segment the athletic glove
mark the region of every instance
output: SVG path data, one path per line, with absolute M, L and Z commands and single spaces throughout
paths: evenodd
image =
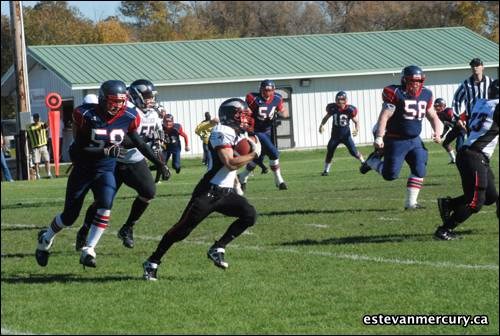
M 352 136 L 356 137 L 358 134 L 358 130 L 356 129 L 355 128 L 352 132 Z
M 106 147 L 103 149 L 105 157 L 118 158 L 124 158 L 127 151 L 126 149 L 122 148 L 118 145 L 112 145 L 108 147 Z
M 255 137 L 256 141 L 255 142 L 250 138 L 248 138 L 248 140 L 251 146 L 252 152 L 254 152 L 257 158 L 258 157 L 261 155 L 261 144 L 257 137 Z
M 166 165 L 163 164 L 159 167 L 157 167 L 158 171 L 162 172 L 161 173 L 161 179 L 166 181 L 170 179 L 171 173 L 169 169 Z
M 320 125 L 319 129 L 319 133 L 322 134 L 324 131 L 324 125 Z

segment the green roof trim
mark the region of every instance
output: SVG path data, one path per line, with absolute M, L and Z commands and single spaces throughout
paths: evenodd
M 222 82 L 253 81 L 269 78 L 273 79 L 310 78 L 375 74 L 380 73 L 397 73 L 406 65 L 417 64 L 427 71 L 468 68 L 470 59 L 480 57 L 486 67 L 499 66 L 499 50 L 497 44 L 464 27 L 373 32 L 249 38 L 141 43 L 76 45 L 30 46 L 27 54 L 52 71 L 74 89 L 87 89 L 98 88 L 103 81 L 110 79 L 119 79 L 129 83 L 139 78 L 147 78 L 158 86 L 187 85 Z

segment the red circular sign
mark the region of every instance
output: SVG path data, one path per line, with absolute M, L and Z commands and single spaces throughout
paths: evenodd
M 46 96 L 45 103 L 48 108 L 54 110 L 60 108 L 62 103 L 62 99 L 60 95 L 58 93 L 52 92 Z

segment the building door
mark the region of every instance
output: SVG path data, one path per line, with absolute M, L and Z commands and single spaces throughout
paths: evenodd
M 293 132 L 293 114 L 291 100 L 292 87 L 284 87 L 282 88 L 277 88 L 276 91 L 278 93 L 283 97 L 284 107 L 289 113 L 289 117 L 285 118 L 277 117 L 276 123 L 273 134 L 273 139 L 275 144 L 277 145 L 278 149 L 284 149 L 291 148 L 295 147 Z

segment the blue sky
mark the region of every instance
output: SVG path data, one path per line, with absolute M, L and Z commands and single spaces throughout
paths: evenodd
M 78 8 L 85 17 L 95 21 L 101 20 L 113 15 L 118 15 L 118 8 L 120 4 L 120 1 L 68 1 L 70 6 Z M 10 16 L 9 1 L 1 1 L 1 12 L 5 15 Z M 39 1 L 23 1 L 23 6 L 31 6 L 35 5 Z

